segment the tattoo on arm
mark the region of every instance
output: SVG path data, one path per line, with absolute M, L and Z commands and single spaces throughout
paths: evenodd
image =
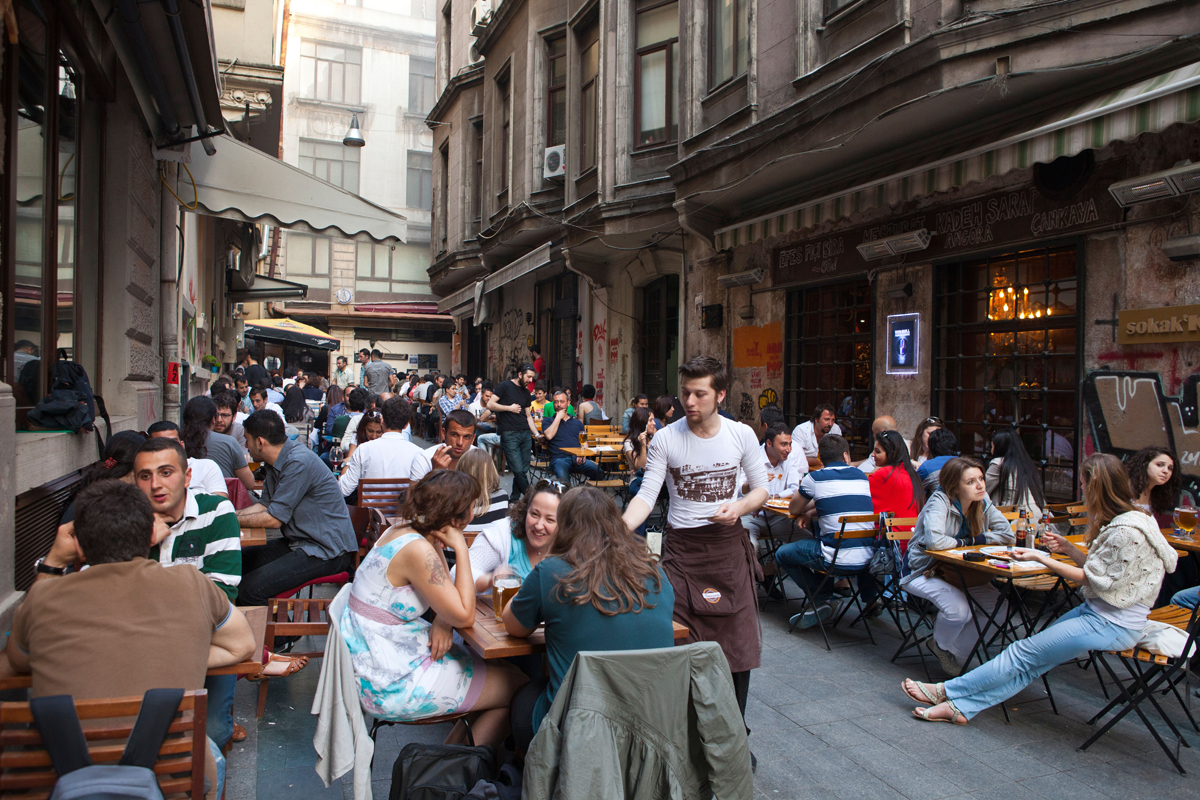
M 426 565 L 430 573 L 428 582 L 433 585 L 441 585 L 445 583 L 447 575 L 442 562 L 436 553 L 431 552 L 427 556 L 426 561 Z

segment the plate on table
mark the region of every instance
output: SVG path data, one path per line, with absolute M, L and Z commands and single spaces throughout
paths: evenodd
M 1018 546 L 1009 547 L 1007 546 L 986 546 L 980 548 L 980 552 L 992 557 L 999 558 L 1006 558 L 1011 556 L 1015 552 L 1019 552 L 1027 550 L 1027 548 Z

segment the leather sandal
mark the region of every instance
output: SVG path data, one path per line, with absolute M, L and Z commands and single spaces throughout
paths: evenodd
M 943 703 L 929 708 L 917 708 L 913 710 L 913 716 L 924 721 L 948 723 L 961 726 L 967 725 L 968 720 L 954 705 L 952 701 L 947 700 Z M 941 708 L 941 704 L 947 706 L 952 712 L 952 716 L 949 718 L 930 716 L 930 712 L 937 708 Z
M 235 723 L 233 726 L 231 740 L 233 742 L 243 742 L 247 737 L 247 732 L 243 726 Z
M 917 702 L 932 706 L 948 701 L 944 688 L 944 683 L 931 684 L 918 682 L 911 679 L 906 679 L 902 684 L 902 689 L 909 698 Z
M 284 677 L 291 675 L 301 670 L 307 665 L 309 660 L 307 656 L 289 657 L 271 653 L 268 660 L 257 675 L 247 675 L 246 679 L 252 681 L 259 681 L 265 679 Z

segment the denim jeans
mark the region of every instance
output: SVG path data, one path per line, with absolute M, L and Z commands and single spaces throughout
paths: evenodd
M 212 796 L 219 798 L 223 797 L 224 786 L 226 770 L 226 760 L 220 749 L 211 738 L 206 737 L 211 757 L 215 766 L 217 778 L 217 786 L 215 787 L 215 792 Z
M 873 602 L 877 596 L 877 586 L 866 565 L 847 569 L 839 567 L 829 571 L 824 559 L 822 545 L 820 539 L 801 539 L 782 546 L 776 551 L 776 562 L 797 585 L 817 604 L 828 602 L 833 593 L 833 580 L 827 582 L 821 595 L 817 596 L 816 591 L 824 576 L 817 574 L 816 569 L 827 570 L 836 576 L 854 576 L 864 605 Z
M 532 433 L 528 430 L 521 431 L 504 431 L 500 433 L 502 447 L 508 467 L 513 472 L 513 487 L 512 496 L 516 497 L 523 496 L 529 485 L 527 473 L 530 467 L 532 448 Z
M 485 448 L 490 451 L 500 446 L 500 434 L 483 432 L 478 434 L 475 441 L 476 445 Z
M 995 658 L 964 675 L 945 682 L 945 693 L 968 719 L 986 709 L 1009 698 L 1057 665 L 1084 656 L 1091 650 L 1123 650 L 1131 647 L 1140 639 L 1141 631 L 1121 627 L 1101 617 L 1086 603 L 1073 609 L 1043 631 L 1027 638 L 1014 642 Z
M 233 729 L 232 708 L 237 680 L 237 675 L 212 675 L 205 678 L 205 688 L 208 692 L 206 726 L 207 736 L 222 749 L 231 740 Z
M 1176 593 L 1171 600 L 1172 604 L 1191 610 L 1194 610 L 1200 602 L 1200 586 L 1196 586 Z
M 314 579 L 349 571 L 353 563 L 352 553 L 348 552 L 336 558 L 328 560 L 308 555 L 299 549 L 291 550 L 285 540 L 279 539 L 260 547 L 250 548 L 243 551 L 243 577 L 239 587 L 238 606 L 266 606 L 269 599 Z
M 577 464 L 574 456 L 558 456 L 550 458 L 550 469 L 564 486 L 568 485 L 569 474 L 573 473 L 582 474 L 591 480 L 601 480 L 604 476 L 604 470 L 597 464 L 585 458 L 582 464 Z

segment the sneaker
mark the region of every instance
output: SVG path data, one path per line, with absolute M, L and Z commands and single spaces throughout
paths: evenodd
M 811 608 L 799 614 L 793 615 L 789 620 L 791 628 L 807 629 L 817 624 L 818 620 L 823 621 L 829 619 L 834 613 L 834 607 L 828 603 L 824 603 L 815 608 Z
M 938 660 L 944 672 L 953 677 L 959 676 L 961 672 L 961 668 L 955 655 L 941 648 L 931 635 L 927 642 L 927 647 L 930 651 Z

